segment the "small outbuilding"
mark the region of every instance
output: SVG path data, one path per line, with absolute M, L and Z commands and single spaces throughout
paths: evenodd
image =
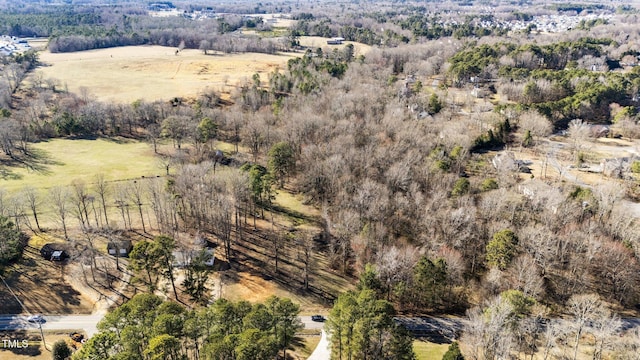
M 63 261 L 69 258 L 69 255 L 62 244 L 48 243 L 43 246 L 40 251 L 42 257 L 47 260 L 52 261 Z
M 128 257 L 129 253 L 133 250 L 132 242 L 129 240 L 116 240 L 108 242 L 107 247 L 108 254 L 113 256 L 122 257 Z
M 193 260 L 197 258 L 200 254 L 200 252 L 206 253 L 207 260 L 203 264 L 210 267 L 214 266 L 215 260 L 215 252 L 213 248 L 204 248 L 200 250 L 177 250 L 172 253 L 173 257 L 173 266 L 177 268 L 185 268 L 191 266 Z

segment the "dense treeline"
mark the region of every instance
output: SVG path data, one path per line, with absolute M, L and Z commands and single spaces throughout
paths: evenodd
M 624 238 L 636 243 L 638 234 L 632 230 L 633 221 L 620 219 L 621 214 L 612 215 L 613 206 L 624 194 L 603 184 L 588 194 L 593 207 L 586 213 L 581 207 L 582 199 L 570 196 L 573 186 L 556 187 L 534 180 L 527 185 L 536 190 L 523 192 L 517 186 L 514 170 L 482 168 L 485 177 L 465 179 L 459 175 L 478 166 L 480 159 L 470 154 L 474 139 L 481 134 L 473 125 L 465 126 L 463 119 L 456 119 L 465 133 L 454 134 L 455 127 L 442 120 L 453 117 L 448 109 L 432 116 L 434 121 L 425 121 L 414 115 L 401 103 L 393 102 L 397 92 L 388 80 L 394 74 L 394 52 L 375 52 L 368 55 L 364 64 L 352 63 L 342 77 L 321 86 L 313 102 L 300 102 L 293 98 L 286 98 L 278 113 L 288 115 L 277 120 L 283 136 L 294 148 L 297 155 L 297 184 L 309 199 L 323 208 L 327 230 L 330 234 L 330 252 L 335 258 L 335 266 L 345 269 L 362 269 L 365 263 L 376 262 L 380 274 L 389 273 L 395 275 L 382 283 L 392 299 L 402 303 L 402 288 L 411 288 L 411 272 L 418 260 L 416 253 L 424 252 L 433 264 L 441 259 L 447 264 L 445 274 L 463 284 L 486 273 L 484 289 L 489 293 L 515 288 L 549 301 L 563 300 L 598 283 L 602 296 L 630 305 L 637 295 L 629 286 L 639 281 L 632 271 L 612 282 L 606 279 L 611 272 L 602 256 L 621 256 L 633 269 L 638 267 L 633 251 L 617 244 Z M 493 265 L 491 252 L 505 247 L 489 241 L 505 230 L 513 232 L 518 240 L 508 245 L 508 256 Z M 583 238 L 599 238 L 612 253 L 596 252 L 593 262 L 579 261 L 591 251 L 580 245 Z M 497 125 L 505 116 L 486 112 L 485 117 L 495 123 L 494 133 L 501 134 Z M 534 268 L 540 272 L 528 272 L 529 277 L 512 277 L 519 269 Z M 581 224 L 600 224 L 584 234 Z M 596 283 L 574 274 L 590 273 Z M 421 96 L 418 91 L 406 101 L 414 101 Z M 420 307 L 439 306 L 435 301 Z M 543 239 L 547 239 L 554 244 L 542 245 Z
M 287 48 L 281 43 L 257 38 L 247 38 L 231 34 L 219 35 L 214 34 L 208 35 L 187 30 L 183 31 L 175 30 L 157 30 L 141 36 L 136 33 L 129 35 L 119 35 L 89 36 L 77 35 L 59 36 L 51 38 L 48 44 L 49 52 L 70 52 L 121 46 L 144 45 L 156 45 L 180 48 L 199 49 L 205 51 L 215 51 L 227 53 L 252 52 L 273 54 Z
M 415 38 L 438 39 L 444 37 L 454 37 L 458 39 L 470 37 L 479 37 L 494 35 L 503 35 L 507 33 L 508 29 L 498 27 L 496 24 L 489 27 L 479 25 L 481 21 L 489 22 L 495 19 L 490 15 L 476 17 L 468 16 L 461 25 L 455 22 L 449 23 L 442 23 L 441 18 L 437 15 L 432 17 L 417 14 L 395 21 L 404 30 L 410 30 Z
M 174 302 L 164 301 L 159 296 L 148 294 L 139 294 L 107 315 L 98 325 L 99 333 L 95 335 L 74 355 L 74 359 L 222 359 L 272 359 L 281 352 L 286 359 L 286 352 L 295 339 L 295 333 L 303 326 L 298 318 L 299 306 L 293 303 L 289 299 L 272 296 L 263 303 L 251 304 L 245 301 L 234 303 L 221 298 L 205 308 L 190 310 Z
M 150 17 L 142 4 L 125 3 L 118 5 L 93 7 L 80 5 L 51 7 L 33 5 L 28 7 L 9 6 L 0 18 L 0 32 L 18 36 L 45 36 L 55 40 L 51 50 L 57 52 L 76 51 L 117 46 L 148 44 L 176 46 L 183 40 L 187 48 L 198 48 L 202 40 L 213 42 L 214 36 L 237 31 L 244 27 L 260 30 L 270 30 L 271 26 L 258 17 L 246 17 L 241 14 L 261 14 L 270 9 L 274 11 L 292 11 L 291 6 L 265 5 L 250 6 L 240 3 L 234 5 L 233 10 L 221 5 L 212 10 L 223 15 L 215 19 L 192 20 L 187 17 Z M 478 38 L 493 35 L 506 35 L 510 29 L 503 21 L 518 15 L 517 9 L 505 9 L 497 15 L 456 14 L 457 4 L 453 3 L 439 6 L 406 6 L 385 10 L 388 4 L 380 3 L 378 11 L 367 13 L 365 17 L 357 19 L 330 11 L 322 6 L 312 12 L 305 12 L 305 5 L 297 4 L 293 17 L 300 20 L 290 29 L 296 36 L 311 35 L 328 37 L 341 36 L 348 40 L 373 45 L 396 46 L 411 41 L 415 42 L 446 37 L 465 38 L 471 37 Z M 185 15 L 202 10 L 202 6 L 184 4 Z M 171 29 L 173 33 L 169 35 L 160 29 Z M 262 47 L 258 47 L 259 51 L 266 52 Z M 594 22 L 589 28 L 598 25 Z
M 362 287 L 359 291 L 342 293 L 332 308 L 328 319 L 327 330 L 331 332 L 331 343 L 332 357 L 338 359 L 387 359 L 416 360 L 412 345 L 413 339 L 403 327 L 394 323 L 392 316 L 394 312 L 392 305 L 388 301 L 377 299 L 374 292 L 370 288 Z
M 38 63 L 38 57 L 35 51 L 31 50 L 21 54 L 16 54 L 9 57 L 4 57 L 0 58 L 0 118 L 6 117 L 11 106 L 11 97 L 26 76 L 28 71 L 34 68 Z
M 243 27 L 266 29 L 261 18 L 246 18 L 239 15 L 228 15 L 215 19 L 208 19 L 197 21 L 181 17 L 158 18 L 150 17 L 145 10 L 133 7 L 116 7 L 115 11 L 110 7 L 63 6 L 51 8 L 34 8 L 0 14 L 0 21 L 5 28 L 0 27 L 0 33 L 16 36 L 41 37 L 50 37 L 48 48 L 52 52 L 68 52 L 122 46 L 150 44 L 155 45 L 219 51 L 227 53 L 234 52 L 254 52 L 273 53 L 278 50 L 286 49 L 283 43 L 258 38 L 250 39 L 237 36 L 226 35 L 234 32 Z
M 474 36 L 479 37 L 506 34 L 507 29 L 495 26 L 487 27 L 478 25 L 472 17 L 461 24 L 453 23 L 443 23 L 441 18 L 437 16 L 430 17 L 419 14 L 414 14 L 408 17 L 401 17 L 377 18 L 377 20 L 384 23 L 388 28 L 381 31 L 372 24 L 365 27 L 362 23 L 352 24 L 345 24 L 330 17 L 317 19 L 306 17 L 302 19 L 292 28 L 298 35 L 331 37 L 340 36 L 347 40 L 372 45 L 379 45 L 396 46 L 400 44 L 421 39 L 439 39 L 445 37 L 465 38 Z
M 8 35 L 22 37 L 45 37 L 68 34 L 95 33 L 99 31 L 106 31 L 120 28 L 124 29 L 131 28 L 137 16 L 146 14 L 146 12 L 137 7 L 124 4 L 117 7 L 75 6 L 67 5 L 48 7 L 35 4 L 23 7 L 16 6 L 20 4 L 13 4 L 9 6 L 0 14 L 1 21 L 0 32 Z
M 497 91 L 507 99 L 516 102 L 520 108 L 533 108 L 550 119 L 558 127 L 566 127 L 570 120 L 577 118 L 592 122 L 607 123 L 611 121 L 611 104 L 615 103 L 621 106 L 630 106 L 635 100 L 640 79 L 636 70 L 624 73 L 610 71 L 620 67 L 620 59 L 611 58 L 606 53 L 604 46 L 614 47 L 618 46 L 610 39 L 583 38 L 572 42 L 559 42 L 548 45 L 517 45 L 508 43 L 486 44 L 462 51 L 451 58 L 448 73 L 454 86 L 463 86 L 468 83 L 486 83 L 491 81 L 498 82 L 493 91 Z

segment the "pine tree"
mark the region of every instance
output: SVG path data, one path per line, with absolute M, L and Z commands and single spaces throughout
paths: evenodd
M 460 351 L 458 343 L 454 341 L 449 347 L 447 351 L 443 356 L 442 360 L 464 360 L 464 357 Z
M 52 351 L 52 358 L 55 360 L 64 360 L 69 359 L 72 354 L 71 350 L 68 346 L 66 342 L 63 340 L 59 340 L 54 343 Z

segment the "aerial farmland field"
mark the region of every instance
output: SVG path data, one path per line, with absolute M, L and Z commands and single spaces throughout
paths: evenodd
M 44 65 L 34 73 L 42 75 L 44 79 L 51 78 L 58 80 L 60 85 L 75 93 L 84 91 L 98 100 L 125 103 L 130 103 L 138 99 L 150 101 L 170 99 L 174 97 L 192 97 L 207 88 L 219 91 L 223 89 L 227 91 L 258 73 L 262 74 L 263 80 L 267 81 L 267 75 L 276 69 L 285 69 L 288 60 L 295 54 L 275 55 L 251 53 L 237 54 L 214 54 L 204 55 L 202 51 L 191 49 L 184 49 L 176 55 L 176 48 L 157 46 L 131 46 L 69 53 L 51 53 L 47 51 L 40 52 L 40 60 Z

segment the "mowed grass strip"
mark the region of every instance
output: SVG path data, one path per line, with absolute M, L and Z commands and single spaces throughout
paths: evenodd
M 112 181 L 163 175 L 164 171 L 149 145 L 145 143 L 136 141 L 113 141 L 104 139 L 86 140 L 57 139 L 33 144 L 31 146 L 36 157 L 30 161 L 32 166 L 8 167 L 3 168 L 9 175 L 0 178 L 0 187 L 11 193 L 29 185 L 42 191 L 55 186 L 67 186 L 75 179 L 81 180 L 88 184 L 95 182 L 97 174 L 104 174 L 106 180 Z
M 417 360 L 440 360 L 447 350 L 450 344 L 438 344 L 425 341 L 415 340 L 413 343 L 414 351 L 416 355 Z

